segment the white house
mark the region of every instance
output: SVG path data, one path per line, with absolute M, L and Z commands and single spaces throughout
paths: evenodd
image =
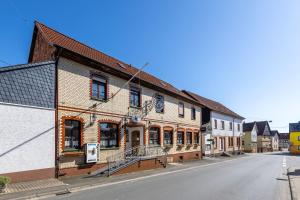
M 55 89 L 55 65 L 53 61 L 33 64 L 19 65 L 0 68 L 0 115 L 1 127 L 0 134 L 2 139 L 0 141 L 0 176 L 9 176 L 13 182 L 26 181 L 40 179 L 50 178 L 55 176 L 55 103 L 54 99 Z
M 203 132 L 205 140 L 203 143 L 205 146 L 205 154 L 220 154 L 223 152 L 233 152 L 241 150 L 241 137 L 243 132 L 242 127 L 242 123 L 244 119 L 243 117 L 237 114 L 218 102 L 211 100 L 188 91 L 183 91 L 195 99 L 205 107 L 202 110 L 202 124 L 207 130 Z

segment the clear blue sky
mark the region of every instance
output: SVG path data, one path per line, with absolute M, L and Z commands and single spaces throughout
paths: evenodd
M 151 63 L 145 70 L 181 89 L 191 90 L 201 95 L 221 102 L 238 113 L 246 117 L 247 121 L 256 120 L 273 120 L 272 127 L 277 128 L 281 131 L 288 131 L 288 123 L 300 121 L 300 1 L 255 0 L 241 1 L 201 1 L 161 0 L 144 1 L 140 0 L 130 1 L 60 1 L 56 0 L 44 1 L 2 0 L 0 4 L 0 22 L 1 26 L 0 49 L 0 59 L 10 64 L 26 63 L 28 56 L 33 28 L 33 20 L 35 19 L 101 51 L 136 66 L 140 66 L 147 62 Z M 6 64 L 0 61 L 0 67 Z

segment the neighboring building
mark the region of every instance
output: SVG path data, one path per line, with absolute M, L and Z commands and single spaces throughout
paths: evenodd
M 258 132 L 257 133 L 257 148 L 258 152 L 268 152 L 272 151 L 272 145 L 271 132 L 270 127 L 268 121 L 261 121 L 259 122 L 254 122 L 256 123 Z
M 278 151 L 279 149 L 279 132 L 276 130 L 272 130 L 271 133 L 271 141 L 272 151 Z
M 203 150 L 205 146 L 205 154 L 220 154 L 223 152 L 229 152 L 238 151 L 242 150 L 241 145 L 241 137 L 243 132 L 242 127 L 242 123 L 244 119 L 243 117 L 237 114 L 226 107 L 220 103 L 217 102 L 198 95 L 194 93 L 187 91 L 182 91 L 189 95 L 196 100 L 202 105 L 204 105 L 204 108 L 202 108 L 202 124 L 207 127 L 206 131 L 203 133 L 205 140 L 203 146 Z
M 133 153 L 152 153 L 164 151 L 168 152 L 168 161 L 173 162 L 201 158 L 200 152 L 201 148 L 200 144 L 201 104 L 197 101 L 171 85 L 145 72 L 141 72 L 127 84 L 134 75 L 138 73 L 138 69 L 83 44 L 48 27 L 36 21 L 34 30 L 30 54 L 28 62 L 34 62 L 51 59 L 57 61 L 57 89 L 58 95 L 57 99 L 58 139 L 58 161 L 59 175 L 73 175 L 93 172 L 97 170 L 105 169 L 109 160 L 114 164 L 119 163 L 117 159 L 124 159 L 124 155 L 128 158 L 134 159 Z M 131 168 L 129 164 L 136 164 L 135 160 L 125 160 L 130 169 L 124 170 L 128 172 L 132 170 L 153 168 L 160 164 L 160 160 L 152 155 L 149 160 L 138 160 L 139 164 Z M 99 153 L 92 163 L 87 163 L 84 149 L 88 143 L 100 144 Z M 150 147 L 156 151 L 149 151 Z M 146 146 L 146 151 L 142 147 Z
M 257 134 L 258 130 L 255 122 L 250 122 L 252 123 L 243 123 L 243 131 L 244 133 L 242 139 L 243 150 L 246 152 L 252 153 L 256 153 L 257 151 Z
M 289 133 L 279 133 L 279 150 L 281 150 L 288 149 L 289 147 Z
M 289 130 L 290 142 L 289 151 L 293 154 L 300 154 L 300 122 L 296 123 L 290 123 L 289 126 Z
M 51 178 L 55 177 L 55 66 L 54 62 L 44 62 L 41 63 L 18 65 L 0 68 L 0 119 L 1 123 L 0 158 L 0 176 L 10 176 L 13 182 L 26 181 L 40 179 Z

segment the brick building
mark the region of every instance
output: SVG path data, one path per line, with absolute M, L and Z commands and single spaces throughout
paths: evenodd
M 130 152 L 137 147 L 146 147 L 145 151 L 150 152 L 149 148 L 151 147 L 151 152 L 167 152 L 167 158 L 169 162 L 175 161 L 181 161 L 201 158 L 200 132 L 201 116 L 201 104 L 197 101 L 171 85 L 145 72 L 140 72 L 134 67 L 87 46 L 36 21 L 34 31 L 29 59 L 29 63 L 47 60 L 55 60 L 57 64 L 57 130 L 58 147 L 57 158 L 59 175 L 73 175 L 92 172 L 106 167 L 108 160 Z M 84 148 L 87 143 L 100 143 L 98 159 L 95 163 L 86 164 Z M 157 167 L 157 157 L 149 159 L 145 159 L 137 166 L 144 166 L 144 169 L 153 167 Z M 128 82 L 133 77 L 132 81 Z

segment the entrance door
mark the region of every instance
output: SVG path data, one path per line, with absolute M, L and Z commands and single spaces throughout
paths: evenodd
M 135 147 L 140 145 L 140 131 L 136 130 L 134 131 L 132 131 L 131 134 L 131 143 L 132 147 Z

